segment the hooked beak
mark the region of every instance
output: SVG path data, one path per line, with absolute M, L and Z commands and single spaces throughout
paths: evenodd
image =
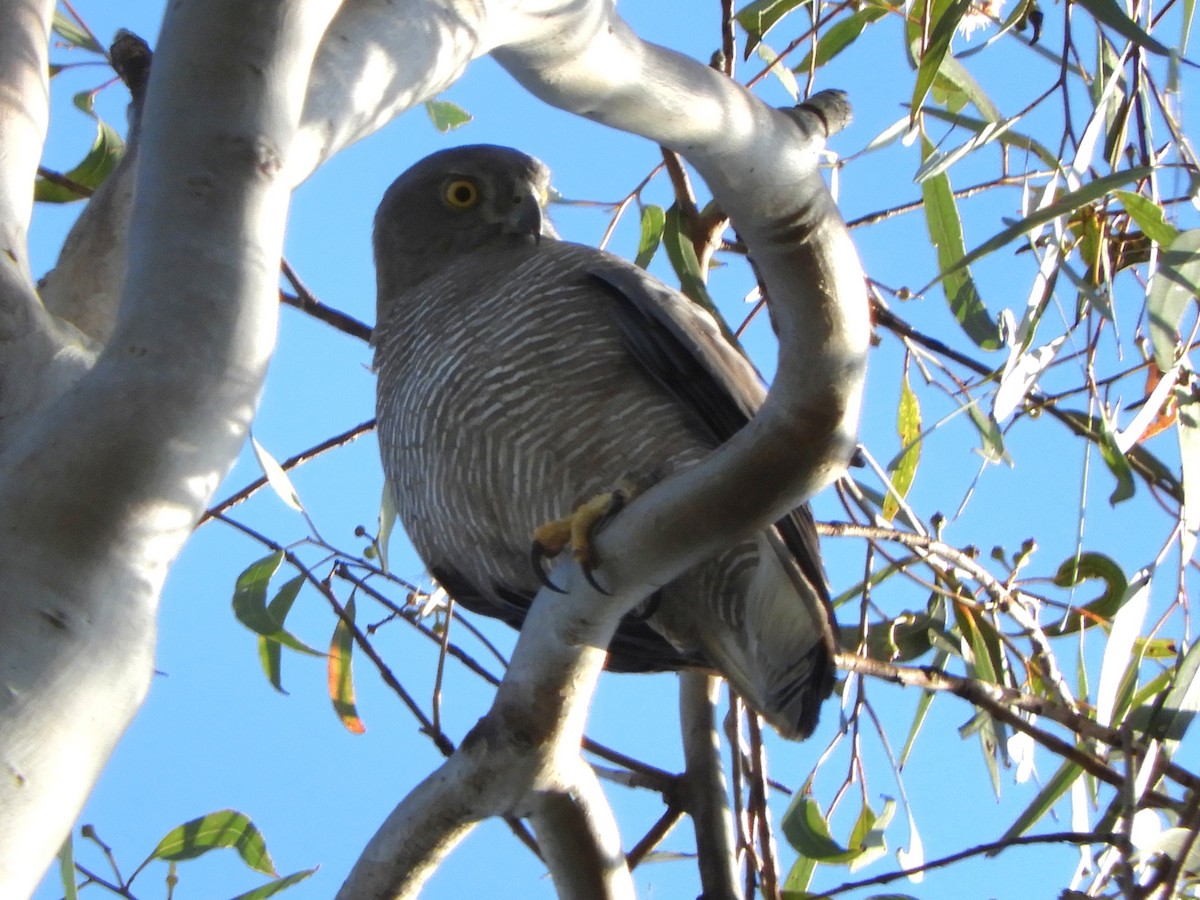
M 505 222 L 505 231 L 515 235 L 532 236 L 538 242 L 543 236 L 557 237 L 555 230 L 546 216 L 545 207 L 554 195 L 553 189 L 543 187 L 541 190 L 524 192 L 514 198 L 514 204 Z
M 511 234 L 523 236 L 529 235 L 539 241 L 542 234 L 544 215 L 541 203 L 531 194 L 523 194 L 516 201 L 505 223 L 505 231 Z

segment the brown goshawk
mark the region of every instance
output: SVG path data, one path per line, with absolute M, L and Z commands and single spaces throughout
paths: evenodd
M 460 605 L 520 627 L 541 579 L 530 560 L 531 535 L 540 524 L 566 516 L 582 502 L 621 483 L 642 489 L 697 462 L 749 421 L 766 394 L 756 373 L 708 313 L 632 264 L 597 249 L 558 240 L 543 214 L 549 175 L 542 163 L 513 149 L 470 145 L 433 154 L 406 171 L 388 189 L 377 214 L 374 235 L 378 290 L 376 345 L 378 435 L 399 518 L 430 572 Z M 808 736 L 833 680 L 822 626 L 828 601 L 811 513 L 805 508 L 683 574 L 625 617 L 609 648 L 609 670 L 656 671 L 695 667 L 717 671 L 785 736 Z

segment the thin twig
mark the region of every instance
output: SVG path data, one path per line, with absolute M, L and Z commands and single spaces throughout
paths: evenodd
M 1071 712 L 1044 698 L 1021 693 L 998 684 L 960 677 L 936 669 L 898 666 L 873 659 L 840 653 L 834 661 L 837 668 L 875 677 L 901 685 L 954 694 L 1028 735 L 1054 753 L 1079 765 L 1091 775 L 1117 788 L 1124 782 L 1123 777 L 1098 758 L 1031 724 L 1012 710 L 1033 712 L 1072 730 L 1077 735 L 1121 747 L 1124 741 L 1121 732 L 1101 726 L 1095 721 Z M 1200 777 L 1174 766 L 1167 774 L 1181 785 L 1193 790 L 1200 786 Z M 1152 805 L 1179 810 L 1181 802 L 1157 792 L 1147 792 L 1146 799 Z M 1134 744 L 1134 752 L 1139 752 L 1138 745 Z
M 373 430 L 375 426 L 375 419 L 370 419 L 345 431 L 331 437 L 289 458 L 281 463 L 281 468 L 287 472 L 314 459 L 331 450 L 349 444 L 362 435 Z M 200 518 L 197 527 L 226 512 L 248 499 L 268 484 L 268 479 L 264 476 L 252 482 L 207 510 Z
M 70 191 L 82 199 L 90 198 L 94 194 L 95 189 L 84 185 L 60 173 L 40 165 L 37 169 L 37 175 L 47 182 L 51 183 Z
M 992 856 L 1010 847 L 1051 843 L 1090 844 L 1113 844 L 1120 838 L 1117 834 L 1096 832 L 1060 832 L 1043 835 L 1023 836 L 976 846 L 914 867 L 898 870 L 868 879 L 844 883 L 827 891 L 811 894 L 812 900 L 828 900 L 839 894 L 869 886 L 881 885 L 917 874 L 948 866 L 974 856 Z
M 626 855 L 626 864 L 631 871 L 644 860 L 647 855 L 666 838 L 683 816 L 683 810 L 673 806 L 669 806 L 660 817 Z
M 281 302 L 298 309 L 348 335 L 369 342 L 372 334 L 372 328 L 351 316 L 324 304 L 308 289 L 286 260 L 281 260 L 281 269 L 285 277 L 296 292 L 294 296 L 281 290 L 280 295 Z

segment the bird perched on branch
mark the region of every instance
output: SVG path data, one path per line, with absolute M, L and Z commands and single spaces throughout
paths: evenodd
M 553 524 L 616 488 L 640 490 L 698 462 L 750 420 L 766 393 L 756 373 L 707 312 L 639 268 L 600 250 L 559 240 L 544 216 L 550 174 L 540 162 L 513 149 L 468 145 L 436 153 L 415 164 L 388 188 L 375 218 L 374 245 L 378 288 L 375 351 L 378 429 L 383 463 L 403 525 L 430 572 L 459 604 L 519 628 L 543 578 L 530 560 L 533 534 L 558 548 Z M 692 667 L 716 670 L 785 736 L 807 737 L 832 686 L 831 662 L 823 630 L 828 600 L 811 513 L 804 506 L 772 527 L 708 560 L 668 584 L 624 618 L 609 648 L 609 670 L 660 671 Z

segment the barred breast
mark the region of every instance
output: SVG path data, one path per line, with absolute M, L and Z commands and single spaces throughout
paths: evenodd
M 474 591 L 450 592 L 477 611 L 520 624 L 525 609 L 511 595 L 530 597 L 541 587 L 529 559 L 532 531 L 538 525 L 565 515 L 591 496 L 627 481 L 644 488 L 681 468 L 696 464 L 713 449 L 714 439 L 692 412 L 633 359 L 613 315 L 611 291 L 589 273 L 598 265 L 629 265 L 579 245 L 544 240 L 458 256 L 447 268 L 393 299 L 376 335 L 377 409 L 383 461 L 404 527 L 431 572 L 451 571 Z M 827 662 L 810 608 L 815 596 L 773 528 L 700 566 L 664 588 L 651 606 L 649 624 L 668 641 L 646 653 L 622 648 L 621 633 L 610 649 L 611 668 L 637 670 L 703 665 L 718 669 L 785 734 L 806 734 L 815 722 L 819 699 L 828 691 Z
M 482 587 L 494 582 L 535 591 L 539 585 L 528 561 L 532 528 L 569 512 L 582 501 L 627 479 L 645 487 L 676 468 L 699 461 L 710 449 L 686 412 L 630 362 L 601 287 L 580 271 L 595 254 L 574 254 L 575 245 L 548 242 L 521 252 L 478 252 L 398 298 L 377 340 L 378 408 L 386 472 L 394 486 L 398 512 L 420 554 L 432 567 L 442 559 Z M 462 548 L 479 548 L 465 559 Z

